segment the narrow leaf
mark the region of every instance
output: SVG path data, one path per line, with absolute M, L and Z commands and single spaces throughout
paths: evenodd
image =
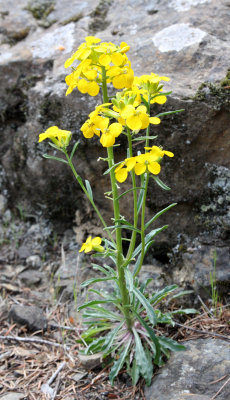
M 177 113 L 185 111 L 184 109 L 180 109 L 178 110 L 170 111 L 157 114 L 155 117 L 159 117 L 163 116 Z
M 58 157 L 52 156 L 47 154 L 43 154 L 43 156 L 44 158 L 58 161 L 68 164 L 68 162 L 64 159 L 62 159 Z
M 124 192 L 115 199 L 116 200 L 120 199 L 122 197 L 128 193 L 132 191 L 137 190 L 144 189 L 144 187 L 134 187 L 136 188 L 132 188 Z
M 162 336 L 161 336 L 159 337 L 158 338 L 159 342 L 161 345 L 161 346 L 166 348 L 172 351 L 182 351 L 186 349 L 186 347 L 178 343 L 170 338 Z
M 80 140 L 79 140 L 74 144 L 70 157 L 71 162 L 72 160 L 72 159 L 78 146 L 80 142 Z
M 167 286 L 158 292 L 153 295 L 149 300 L 151 304 L 155 306 L 156 305 L 166 297 L 168 296 L 168 294 L 175 290 L 178 286 L 174 284 L 175 285 L 171 285 Z
M 133 288 L 133 292 L 138 299 L 141 303 L 145 309 L 149 318 L 150 322 L 154 325 L 155 325 L 157 321 L 156 320 L 156 316 L 153 308 L 150 303 L 142 293 L 137 288 Z
M 133 279 L 133 275 L 130 270 L 126 268 L 125 271 L 125 277 L 127 286 L 130 292 L 134 291 L 133 290 L 134 284 Z
M 85 180 L 85 183 L 88 194 L 91 200 L 93 200 L 93 194 L 91 186 L 89 181 L 87 180 Z
M 140 141 L 148 139 L 153 140 L 157 138 L 159 136 L 140 136 L 140 137 L 132 139 L 132 141 Z
M 145 225 L 145 229 L 146 229 L 156 220 L 163 214 L 167 211 L 173 207 L 177 205 L 177 203 L 174 203 L 172 204 L 160 211 L 151 218 Z
M 181 315 L 186 314 L 195 314 L 199 313 L 199 311 L 192 308 L 187 308 L 189 309 L 184 309 L 176 310 L 171 312 L 172 315 L 183 314 Z
M 84 309 L 85 308 L 90 307 L 94 305 L 110 303 L 114 303 L 117 301 L 114 299 L 108 299 L 106 300 L 96 300 L 90 301 L 78 307 L 78 310 Z
M 162 189 L 168 191 L 166 190 L 171 190 L 171 188 L 162 182 L 159 177 L 151 175 L 150 175 L 155 181 Z
M 113 280 L 117 278 L 113 276 L 109 276 L 111 277 L 99 278 L 92 278 L 87 280 L 80 284 L 82 285 L 79 285 L 83 288 L 84 287 L 86 287 L 97 282 L 101 282 L 111 280 Z
M 136 347 L 135 350 L 136 362 L 140 369 L 140 372 L 142 376 L 143 376 L 145 380 L 147 385 L 150 385 L 153 372 L 153 368 L 152 361 L 147 357 L 143 346 L 141 342 L 141 340 L 138 334 L 135 329 L 133 329 L 133 333 L 134 333 Z
M 131 340 L 129 340 L 129 341 L 125 346 L 123 351 L 120 355 L 119 359 L 115 361 L 111 369 L 109 376 L 110 381 L 113 386 L 114 380 L 123 366 L 127 355 L 128 353 L 131 342 Z
M 136 317 L 142 325 L 146 330 L 155 346 L 156 354 L 155 353 L 154 363 L 157 365 L 159 365 L 160 361 L 160 350 L 161 350 L 159 341 L 152 328 L 150 328 L 148 324 L 144 321 L 139 314 L 134 311 Z

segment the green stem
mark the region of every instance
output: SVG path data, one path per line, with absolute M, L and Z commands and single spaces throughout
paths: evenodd
M 134 228 L 137 228 L 138 219 L 137 206 L 137 197 L 136 180 L 135 173 L 132 169 L 131 173 L 133 189 L 133 201 L 134 209 L 133 224 Z M 133 231 L 132 233 L 131 240 L 127 254 L 126 259 L 126 261 L 124 267 L 126 267 L 129 263 L 132 258 L 132 255 L 135 247 L 136 241 L 136 236 L 137 232 Z M 132 139 L 129 128 L 128 130 L 127 128 L 127 133 L 129 149 L 129 157 L 133 157 L 132 144 Z
M 140 262 L 138 268 L 135 273 L 134 276 L 137 276 L 139 273 L 141 269 L 143 262 L 145 254 L 145 217 L 146 201 L 147 193 L 149 178 L 149 173 L 146 174 L 145 185 L 144 194 L 142 206 L 141 225 L 141 241 L 142 245 Z
M 125 317 L 127 327 L 131 332 L 132 326 L 132 321 L 129 310 L 130 304 L 129 294 L 126 286 L 125 275 L 125 271 L 123 265 L 124 259 L 123 255 L 122 242 L 121 228 L 117 226 L 116 229 L 116 237 L 117 257 L 116 262 L 120 292 L 121 296 L 123 313 Z M 119 225 L 120 213 L 117 185 L 116 181 L 114 167 L 113 169 L 114 161 L 113 146 L 107 148 L 108 160 L 108 164 L 110 171 L 110 176 L 112 192 L 113 203 L 115 224 L 116 225 Z M 104 67 L 102 67 L 102 82 L 103 102 L 106 103 L 108 102 L 107 86 L 106 81 L 106 71 Z
M 147 136 L 146 140 L 145 147 L 149 147 L 149 137 L 150 127 L 150 123 L 146 129 L 146 138 Z M 150 103 L 151 97 L 149 94 L 148 99 L 148 103 L 147 112 L 150 116 Z
M 107 233 L 111 241 L 115 244 L 114 240 L 108 228 L 106 223 L 103 218 L 99 210 L 95 204 L 93 200 L 89 194 L 83 183 L 81 178 L 76 171 L 71 159 L 70 159 L 66 150 L 63 151 L 65 155 L 69 165 L 77 181 L 81 187 L 81 188 L 90 202 L 98 216 L 101 222 L 104 227 L 104 229 Z

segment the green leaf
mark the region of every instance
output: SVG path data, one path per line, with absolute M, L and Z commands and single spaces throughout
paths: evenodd
M 94 354 L 102 351 L 101 350 L 101 349 L 104 343 L 104 337 L 100 337 L 96 339 L 88 346 L 88 348 L 86 350 L 86 354 L 92 353 Z
M 158 292 L 153 295 L 150 299 L 150 303 L 155 306 L 156 305 L 166 297 L 167 297 L 169 293 L 170 293 L 176 289 L 178 288 L 178 286 L 174 284 L 175 285 L 171 285 L 167 286 Z
M 87 180 L 85 180 L 85 183 L 87 191 L 91 201 L 93 201 L 93 194 L 91 186 L 89 181 Z
M 178 110 L 170 111 L 157 114 L 155 117 L 159 117 L 163 116 L 177 113 L 185 111 L 185 109 L 180 109 Z
M 140 136 L 140 137 L 132 139 L 132 141 L 139 141 L 148 139 L 153 140 L 157 138 L 159 136 Z
M 47 154 L 43 154 L 43 156 L 44 158 L 54 160 L 65 163 L 65 164 L 69 164 L 68 163 L 65 159 L 62 159 L 58 157 L 52 156 Z
M 148 233 L 145 237 L 145 246 L 159 233 L 165 229 L 169 228 L 168 227 L 168 225 L 164 225 L 163 227 L 159 228 L 157 228 Z M 133 255 L 133 257 L 136 257 L 142 249 L 142 244 L 141 244 L 134 250 Z
M 138 271 L 140 263 L 141 263 L 142 257 L 141 253 L 140 253 L 135 264 L 134 269 L 134 274 L 135 276 L 137 271 Z M 148 245 L 145 245 L 144 251 L 144 255 L 146 254 L 148 250 L 154 242 L 154 240 L 150 241 L 146 244 Z
M 121 164 L 123 162 L 119 162 L 115 164 L 114 164 L 108 169 L 102 174 L 105 175 L 109 173 L 115 168 Z
M 151 175 L 149 176 L 154 179 L 157 184 L 164 190 L 169 191 L 167 190 L 171 190 L 171 188 L 162 182 L 159 177 Z
M 150 322 L 154 325 L 155 325 L 157 321 L 156 320 L 156 316 L 153 308 L 150 303 L 142 293 L 137 288 L 133 288 L 133 292 L 145 309 L 149 318 Z
M 154 363 L 159 366 L 161 358 L 160 355 L 160 350 L 161 350 L 159 341 L 152 328 L 150 328 L 146 322 L 142 319 L 140 315 L 133 310 L 134 314 L 135 312 L 136 317 L 142 325 L 146 330 L 155 346 L 156 353 L 155 354 Z
M 171 312 L 172 315 L 183 314 L 181 315 L 186 314 L 199 314 L 199 311 L 192 308 L 187 308 L 189 309 L 184 309 L 176 310 Z
M 114 381 L 114 380 L 123 366 L 127 355 L 128 354 L 131 342 L 131 338 L 127 344 L 126 343 L 124 348 L 123 346 L 123 350 L 120 355 L 119 359 L 115 361 L 110 371 L 109 378 L 112 385 L 113 385 Z
M 111 280 L 113 280 L 117 278 L 113 276 L 109 276 L 111 277 L 99 278 L 92 278 L 87 280 L 80 284 L 82 285 L 79 285 L 83 288 L 84 287 L 86 287 L 97 282 L 101 282 Z
M 98 305 L 94 305 L 90 307 L 92 310 L 88 310 L 86 311 L 87 313 L 93 315 L 91 316 L 95 316 L 96 314 L 95 310 L 96 310 L 98 315 L 103 315 L 113 319 L 120 320 L 123 318 L 122 316 L 117 314 L 114 312 L 104 308 L 104 307 Z M 117 299 L 114 299 L 114 303 L 116 300 Z M 120 303 L 120 299 L 118 299 L 119 301 Z M 92 311 L 93 309 L 95 311 Z
M 117 301 L 114 299 L 108 299 L 106 300 L 96 300 L 90 301 L 78 307 L 78 311 L 79 310 L 89 307 L 100 304 L 113 303 Z
M 186 347 L 178 343 L 170 338 L 162 336 L 158 337 L 158 338 L 160 345 L 161 343 L 161 348 L 163 347 L 168 349 L 172 351 L 183 351 L 187 348 Z
M 108 325 L 108 326 L 92 328 L 90 328 L 86 331 L 81 334 L 81 336 L 83 339 L 87 339 L 91 337 L 91 336 L 95 336 L 99 333 L 104 331 L 110 329 L 110 325 Z
M 153 368 L 152 359 L 151 361 L 149 357 L 147 357 L 143 346 L 141 342 L 141 340 L 138 334 L 134 328 L 133 327 L 133 332 L 134 334 L 136 347 L 135 348 L 135 357 L 137 365 L 139 366 L 141 375 L 143 376 L 148 386 L 150 385 L 153 373 Z
M 167 211 L 173 207 L 177 205 L 177 203 L 172 203 L 172 204 L 160 211 L 156 214 L 145 224 L 145 228 L 143 229 L 146 229 L 156 220 L 163 214 Z
M 72 160 L 72 159 L 78 146 L 80 142 L 80 140 L 79 140 L 74 144 L 70 157 L 71 162 Z
M 189 294 L 194 293 L 194 290 L 184 290 L 186 291 L 182 291 L 172 296 L 169 300 L 170 301 L 173 299 Z
M 140 369 L 138 365 L 137 364 L 136 359 L 134 359 L 132 365 L 131 369 L 131 373 L 132 383 L 134 387 L 137 383 L 139 379 L 140 375 Z
M 125 274 L 126 284 L 128 288 L 129 291 L 132 292 L 134 287 L 133 285 L 134 285 L 133 279 L 133 275 L 129 269 L 127 267 L 125 270 Z
M 104 344 L 102 350 L 105 354 L 108 354 L 108 352 L 112 347 L 114 341 L 120 329 L 124 323 L 124 321 L 123 321 L 115 328 L 107 335 L 106 335 Z
M 140 211 L 142 207 L 144 195 L 144 189 L 140 191 L 137 204 L 137 213 L 139 216 Z M 141 184 L 145 189 L 145 180 L 144 175 L 145 174 L 141 175 Z
M 115 199 L 116 200 L 120 199 L 122 197 L 128 193 L 132 191 L 137 190 L 144 189 L 144 187 L 134 187 L 136 188 L 132 188 L 124 192 Z

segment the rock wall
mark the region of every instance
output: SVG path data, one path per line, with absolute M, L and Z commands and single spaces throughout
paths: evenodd
M 200 250 L 211 269 L 213 249 L 217 249 L 217 262 L 229 266 L 230 214 L 230 144 L 229 109 L 230 101 L 229 26 L 230 1 L 192 0 L 116 0 L 85 1 L 73 0 L 70 5 L 66 0 L 22 0 L 5 2 L 1 0 L 0 63 L 1 89 L 0 108 L 1 112 L 0 173 L 0 186 L 5 199 L 12 210 L 19 205 L 28 213 L 41 213 L 53 219 L 72 222 L 77 209 L 81 213 L 80 224 L 89 220 L 89 209 L 85 207 L 85 199 L 65 166 L 42 158 L 42 154 L 50 149 L 47 143 L 37 144 L 38 134 L 52 125 L 57 125 L 61 128 L 71 130 L 75 139 L 81 138 L 81 142 L 76 161 L 78 172 L 91 181 L 97 203 L 103 208 L 106 216 L 110 214 L 111 204 L 103 199 L 108 186 L 107 178 L 103 174 L 106 165 L 96 160 L 105 153 L 96 141 L 87 141 L 80 136 L 79 128 L 98 101 L 75 91 L 65 98 L 66 88 L 64 62 L 88 34 L 95 34 L 103 40 L 118 43 L 125 41 L 131 45 L 129 56 L 136 75 L 153 72 L 172 77 L 166 86 L 167 90 L 174 90 L 169 100 L 161 110 L 185 109 L 183 113 L 164 117 L 160 126 L 154 128 L 154 134 L 159 135 L 156 143 L 176 153 L 174 159 L 167 160 L 161 177 L 173 190 L 165 193 L 152 183 L 148 201 L 149 214 L 175 201 L 179 204 L 159 221 L 170 225 L 169 229 L 158 238 L 158 246 L 153 250 L 154 256 L 164 263 L 191 270 L 197 263 L 197 259 L 187 255 Z M 177 280 L 181 283 L 186 283 L 183 273 Z M 121 149 L 118 158 L 126 156 Z M 229 281 L 229 271 L 224 279 Z

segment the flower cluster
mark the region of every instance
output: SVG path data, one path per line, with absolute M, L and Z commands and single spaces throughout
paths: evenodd
M 126 54 L 130 47 L 124 42 L 117 46 L 110 42 L 101 42 L 100 39 L 93 36 L 89 36 L 85 38 L 85 42 L 80 45 L 77 50 L 65 63 L 65 68 L 70 67 L 76 60 L 81 61 L 76 68 L 74 66 L 72 73 L 66 77 L 66 82 L 68 86 L 66 95 L 70 94 L 76 86 L 81 93 L 87 93 L 91 96 L 96 96 L 99 92 L 102 81 L 102 70 L 104 70 L 106 75 L 106 82 L 109 83 L 111 82 L 116 89 L 131 88 L 134 78 L 134 74 L 131 68 L 131 64 Z
M 100 142 L 103 147 L 108 147 L 113 146 L 115 142 L 115 138 L 119 136 L 122 133 L 123 127 L 121 123 L 113 122 L 115 123 L 110 124 L 110 119 L 102 114 L 110 111 L 106 107 L 111 103 L 106 103 L 97 107 L 93 112 L 89 114 L 89 119 L 82 125 L 81 130 L 85 138 L 91 138 L 95 135 L 100 136 Z
M 53 126 L 49 128 L 43 133 L 39 134 L 39 142 L 41 142 L 44 140 L 48 138 L 48 139 L 52 140 L 53 143 L 60 148 L 67 147 L 70 141 L 72 135 L 70 131 L 64 130 L 59 129 L 57 126 Z
M 154 146 L 144 148 L 151 151 L 139 155 L 135 157 L 131 157 L 126 159 L 115 169 L 115 176 L 118 182 L 122 183 L 126 180 L 128 176 L 128 172 L 132 171 L 133 169 L 136 175 L 141 175 L 145 173 L 145 172 L 149 172 L 155 175 L 159 175 L 161 168 L 160 163 L 164 155 L 166 155 L 169 157 L 173 157 L 174 155 L 172 152 L 163 150 L 160 147 Z

